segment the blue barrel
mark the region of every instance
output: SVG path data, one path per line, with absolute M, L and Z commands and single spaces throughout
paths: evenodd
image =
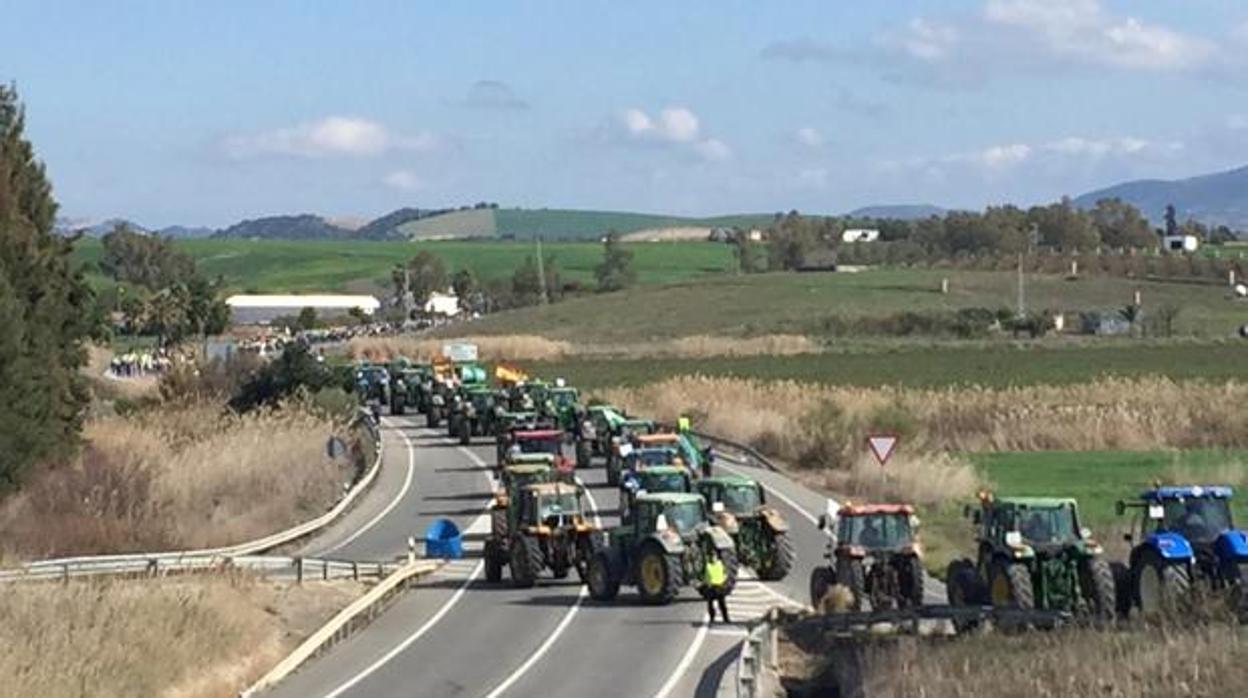
M 454 559 L 461 559 L 463 552 L 461 534 L 455 523 L 449 519 L 441 518 L 434 520 L 425 531 L 425 554 L 427 558 Z

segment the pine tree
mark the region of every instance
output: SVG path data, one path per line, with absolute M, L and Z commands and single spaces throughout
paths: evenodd
M 25 115 L 13 87 L 0 86 L 0 489 L 12 487 L 32 464 L 69 455 L 76 447 L 89 391 L 78 371 L 85 362 L 83 340 L 92 332 L 92 295 L 71 257 L 73 240 L 58 236 L 53 229 L 57 207 L 44 169 L 24 135 Z

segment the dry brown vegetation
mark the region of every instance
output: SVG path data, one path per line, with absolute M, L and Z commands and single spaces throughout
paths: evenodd
M 1248 412 L 1239 407 L 1248 397 L 1248 384 L 1177 382 L 1161 378 L 1133 380 L 1106 379 L 1080 385 L 1003 388 L 958 387 L 935 389 L 833 387 L 794 382 L 690 376 L 669 379 L 642 387 L 607 389 L 600 396 L 633 411 L 672 421 L 682 412 L 692 415 L 699 427 L 752 445 L 797 467 L 801 476 L 828 490 L 856 494 L 899 497 L 930 505 L 972 493 L 976 483 L 973 468 L 947 453 L 1028 450 L 1153 450 L 1158 448 L 1237 447 L 1248 445 Z M 884 475 L 867 454 L 863 441 L 872 430 L 900 434 L 903 446 Z
M 947 640 L 868 643 L 862 651 L 862 687 L 868 696 L 922 696 L 926 698 L 959 698 L 963 696 L 1034 696 L 1038 698 L 1092 696 L 1115 698 L 1248 695 L 1248 641 L 1234 625 L 1213 623 L 1188 627 L 1154 627 L 1119 630 L 1074 629 L 1009 636 L 996 634 Z M 812 655 L 787 651 L 793 647 L 781 644 L 788 674 L 816 680 L 800 688 L 796 695 L 828 695 L 834 684 L 835 670 L 827 665 L 825 657 L 836 656 L 825 651 Z
M 697 335 L 678 338 L 669 341 L 610 344 L 575 343 L 532 335 L 473 336 L 457 340 L 476 344 L 482 360 L 539 361 L 554 361 L 575 357 L 624 357 L 683 358 L 796 355 L 821 351 L 818 343 L 802 335 L 777 334 L 746 338 Z M 439 354 L 442 346 L 448 340 L 395 337 L 391 338 L 358 338 L 348 341 L 347 350 L 351 357 L 373 360 L 387 360 L 401 356 L 428 359 Z
M 86 696 L 114 697 L 165 696 L 184 698 L 231 696 L 260 675 L 361 591 L 358 584 L 343 582 L 297 586 L 262 581 L 239 574 L 176 579 L 129 581 L 118 580 L 8 586 L 0 602 L 0 673 L 4 695 L 49 697 Z
M 348 428 L 293 404 L 278 412 L 259 412 L 243 416 L 226 413 L 212 403 L 165 404 L 123 417 L 98 418 L 85 425 L 85 449 L 73 462 L 45 469 L 33 476 L 23 489 L 0 504 L 0 530 L 6 531 L 0 546 L 8 556 L 43 557 L 59 555 L 210 547 L 262 537 L 321 514 L 338 498 L 345 482 L 352 481 L 356 465 L 351 457 L 329 460 L 325 452 L 326 439 L 334 432 L 345 436 Z

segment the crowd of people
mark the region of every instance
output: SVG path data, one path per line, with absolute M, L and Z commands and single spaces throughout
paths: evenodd
M 164 374 L 173 364 L 173 360 L 163 348 L 147 351 L 130 351 L 113 357 L 110 362 L 109 372 L 116 378 L 132 378 Z
M 362 325 L 340 326 L 292 332 L 286 329 L 275 329 L 273 334 L 238 340 L 239 351 L 253 353 L 263 356 L 269 356 L 280 352 L 289 346 L 298 345 L 309 347 L 323 344 L 340 343 L 359 337 L 375 337 L 395 334 L 403 330 L 400 326 L 390 323 L 371 323 Z

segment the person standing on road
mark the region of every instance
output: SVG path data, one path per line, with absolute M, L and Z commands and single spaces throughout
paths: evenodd
M 707 556 L 704 568 L 703 580 L 704 584 L 704 594 L 706 598 L 710 624 L 715 622 L 717 604 L 724 623 L 730 623 L 726 602 L 726 590 L 727 576 L 724 564 L 717 551 L 710 551 Z

